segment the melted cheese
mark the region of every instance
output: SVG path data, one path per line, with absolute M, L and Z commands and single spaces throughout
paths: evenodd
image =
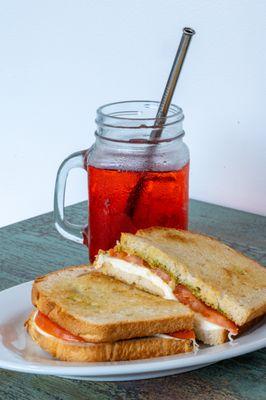
M 202 314 L 197 313 L 196 316 L 197 322 L 199 326 L 199 328 L 206 331 L 223 330 L 224 330 L 224 328 L 216 324 L 210 322 L 201 315 Z
M 166 299 L 177 300 L 170 286 L 165 282 L 157 275 L 153 273 L 150 269 L 118 258 L 103 254 L 100 254 L 97 259 L 96 264 L 96 268 L 100 268 L 105 262 L 110 264 L 117 269 L 127 273 L 134 276 L 134 277 L 138 277 L 146 279 L 151 282 L 154 286 L 158 287 L 163 293 L 163 297 Z
M 167 339 L 176 340 L 178 341 L 183 340 L 185 339 L 176 338 L 176 337 L 165 334 L 157 334 L 153 336 L 155 337 Z

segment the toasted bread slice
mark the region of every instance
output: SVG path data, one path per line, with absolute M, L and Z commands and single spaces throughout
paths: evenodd
M 138 231 L 136 235 L 126 233 L 122 234 L 120 244 L 121 249 L 129 254 L 137 255 L 153 266 L 163 269 L 175 279 L 189 288 L 195 296 L 222 313 L 237 324 L 241 326 L 266 312 L 266 270 L 261 265 L 215 239 L 199 234 L 186 231 L 156 227 Z
M 34 311 L 25 324 L 29 334 L 32 338 L 41 348 L 49 353 L 54 357 L 62 361 L 91 362 L 117 361 L 141 359 L 178 354 L 179 353 L 191 352 L 193 349 L 193 341 L 188 339 L 177 340 L 173 338 L 151 337 L 123 340 L 111 343 L 75 343 L 59 339 L 42 331 L 34 322 Z
M 148 336 L 160 333 L 169 333 L 186 329 L 193 329 L 193 315 L 188 308 L 174 301 L 162 299 L 125 284 L 110 277 L 91 270 L 86 266 L 79 266 L 57 271 L 36 279 L 33 285 L 32 294 L 32 302 L 39 310 L 63 328 L 89 342 L 110 342 L 125 339 Z

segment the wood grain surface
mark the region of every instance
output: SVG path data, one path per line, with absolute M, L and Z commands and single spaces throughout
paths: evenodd
M 139 381 L 112 383 L 100 383 L 70 380 L 51 377 L 24 374 L 0 370 L 0 400 L 50 399 L 54 400 L 87 399 L 103 400 L 108 399 L 172 399 L 192 400 L 197 399 L 219 400 L 223 399 L 232 400 L 243 399 L 266 400 L 266 353 L 265 349 L 229 360 L 223 361 L 208 367 L 176 376 Z M 66 266 L 88 262 L 86 248 L 62 238 L 54 229 L 52 212 L 34 218 L 11 225 L 0 229 L 0 290 L 33 279 L 37 276 Z M 222 240 L 265 265 L 266 261 L 266 218 L 259 216 L 192 200 L 190 210 L 190 229 L 206 233 Z M 86 203 L 81 203 L 67 208 L 68 219 L 74 222 L 86 221 Z

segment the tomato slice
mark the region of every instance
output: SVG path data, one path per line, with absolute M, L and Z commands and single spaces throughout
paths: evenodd
M 66 341 L 77 342 L 85 342 L 85 340 L 78 336 L 76 336 L 72 334 L 66 330 L 62 328 L 57 324 L 52 321 L 45 315 L 39 311 L 38 311 L 35 317 L 35 324 L 42 330 L 48 334 L 49 334 L 58 338 Z
M 130 255 L 122 251 L 117 251 L 113 249 L 109 250 L 110 257 L 115 257 L 132 263 L 136 264 L 140 266 L 144 266 L 145 264 L 144 260 L 143 260 L 139 257 L 134 255 Z
M 213 309 L 205 304 L 191 293 L 189 289 L 184 286 L 180 284 L 175 287 L 174 293 L 177 299 L 182 303 L 190 307 L 194 311 L 199 313 L 203 315 L 208 321 L 218 325 L 230 331 L 235 336 L 238 332 L 238 328 L 236 324 L 217 311 Z
M 168 333 L 168 335 L 179 339 L 194 339 L 196 338 L 195 333 L 193 330 L 181 330 L 183 331 L 179 331 L 172 333 Z
M 120 251 L 118 251 L 114 248 L 110 249 L 109 248 L 108 252 L 111 257 L 114 257 L 124 259 L 124 257 L 128 256 L 127 255 L 127 253 Z
M 151 268 L 152 272 L 153 272 L 161 278 L 164 282 L 168 283 L 172 281 L 172 278 L 164 271 L 158 268 Z
M 168 283 L 172 280 L 170 276 L 164 271 L 159 268 L 155 268 L 151 267 L 148 263 L 139 257 L 134 255 L 130 255 L 122 251 L 117 252 L 113 249 L 112 248 L 109 252 L 110 256 L 115 257 L 140 266 L 145 267 L 151 270 L 157 275 L 164 281 Z

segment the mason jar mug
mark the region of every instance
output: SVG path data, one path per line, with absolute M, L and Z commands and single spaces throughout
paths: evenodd
M 92 261 L 100 249 L 105 250 L 113 247 L 119 239 L 121 232 L 128 232 L 135 233 L 138 229 L 159 226 L 187 229 L 188 223 L 189 159 L 189 149 L 183 141 L 184 131 L 182 126 L 184 117 L 182 109 L 175 105 L 170 106 L 167 117 L 156 119 L 156 113 L 160 103 L 151 101 L 127 101 L 104 105 L 97 110 L 95 140 L 94 144 L 88 149 L 70 155 L 61 165 L 58 171 L 55 188 L 54 214 L 56 227 L 63 236 L 76 242 L 87 244 L 89 249 L 89 256 Z M 83 168 L 87 171 L 88 181 L 88 223 L 86 227 L 75 225 L 66 220 L 64 210 L 64 197 L 67 177 L 70 170 L 77 167 Z M 155 135 L 160 131 L 161 135 Z

